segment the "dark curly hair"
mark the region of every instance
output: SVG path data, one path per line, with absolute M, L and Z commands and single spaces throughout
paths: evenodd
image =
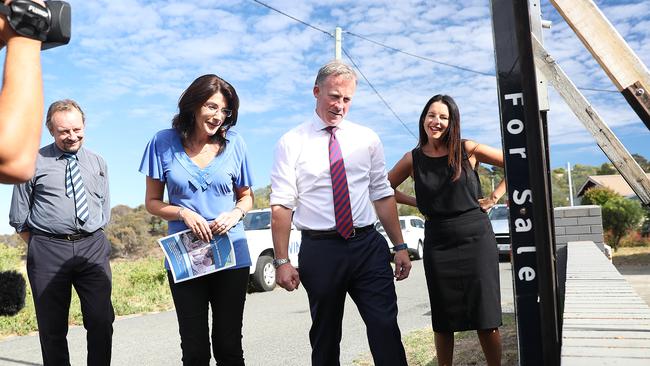
M 234 87 L 228 82 L 213 74 L 207 74 L 196 78 L 182 94 L 178 103 L 179 113 L 175 115 L 172 121 L 172 127 L 178 131 L 184 141 L 190 137 L 195 128 L 195 112 L 211 97 L 217 93 L 221 93 L 227 101 L 228 109 L 232 109 L 232 115 L 226 118 L 216 134 L 212 136 L 212 141 L 217 141 L 220 145 L 219 154 L 224 149 L 226 142 L 225 136 L 227 131 L 236 124 L 238 115 L 239 99 Z

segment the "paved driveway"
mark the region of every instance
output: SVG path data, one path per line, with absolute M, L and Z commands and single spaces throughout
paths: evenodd
M 289 293 L 281 289 L 270 292 L 250 294 L 247 299 L 244 318 L 244 349 L 247 365 L 284 366 L 301 366 L 310 364 L 310 347 L 307 333 L 311 323 L 306 293 L 302 289 Z M 180 343 L 174 311 L 162 313 L 120 318 L 114 323 L 113 365 L 161 365 L 180 365 Z M 429 306 L 423 270 L 422 261 L 415 261 L 410 279 L 396 283 L 399 301 L 399 322 L 403 336 L 413 330 L 430 326 Z M 353 360 L 364 354 L 369 354 L 364 325 L 353 302 L 348 300 L 345 311 L 343 335 L 341 346 L 341 364 L 350 366 Z M 14 366 L 25 365 L 41 365 L 40 349 L 37 335 L 10 338 L 0 342 L 0 365 Z M 85 365 L 85 330 L 80 327 L 72 327 L 68 335 L 72 365 Z M 512 284 L 509 263 L 500 263 L 502 294 L 503 312 L 513 312 Z
M 622 266 L 618 265 L 617 269 L 626 279 L 641 298 L 650 306 L 650 266 L 646 265 L 630 265 Z

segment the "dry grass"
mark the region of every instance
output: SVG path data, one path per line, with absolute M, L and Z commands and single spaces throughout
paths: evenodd
M 613 253 L 613 264 L 616 266 L 622 265 L 620 266 L 639 266 L 650 265 L 650 246 L 637 246 L 635 247 L 620 247 L 617 251 Z
M 129 261 L 123 260 L 111 262 L 113 278 L 112 302 L 117 316 L 163 311 L 174 307 L 166 277 L 166 272 L 159 256 Z M 17 315 L 9 317 L 0 317 L 0 339 L 13 335 L 25 335 L 37 330 L 37 326 L 31 290 L 28 284 L 25 307 Z M 82 325 L 82 317 L 79 300 L 75 291 L 73 290 L 69 319 L 69 324 Z M 24 273 L 26 264 L 22 264 L 19 268 Z
M 405 336 L 403 340 L 406 351 L 408 364 L 411 366 L 437 366 L 437 362 L 433 338 L 433 332 L 429 327 L 411 332 Z M 486 364 L 478 339 L 475 331 L 457 332 L 456 335 L 454 354 L 454 365 L 482 365 Z M 517 347 L 516 328 L 514 314 L 503 314 L 503 325 L 500 329 L 503 347 L 502 356 L 502 365 L 517 365 Z M 361 366 L 370 366 L 374 365 L 370 354 L 364 354 L 354 361 L 354 365 Z

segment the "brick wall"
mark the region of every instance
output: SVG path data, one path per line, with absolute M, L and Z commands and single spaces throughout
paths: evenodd
M 584 205 L 586 206 L 560 207 L 554 209 L 556 245 L 565 245 L 569 242 L 580 241 L 593 241 L 601 250 L 604 250 L 604 244 L 601 207 L 596 205 Z

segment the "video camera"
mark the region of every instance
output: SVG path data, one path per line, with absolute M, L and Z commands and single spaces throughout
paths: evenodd
M 43 42 L 41 48 L 43 50 L 67 44 L 69 42 L 71 34 L 71 9 L 69 4 L 64 1 L 45 1 L 45 8 L 39 4 L 29 0 L 14 0 L 7 6 L 0 2 L 0 14 L 4 14 L 12 28 L 19 35 L 30 38 L 39 40 Z

